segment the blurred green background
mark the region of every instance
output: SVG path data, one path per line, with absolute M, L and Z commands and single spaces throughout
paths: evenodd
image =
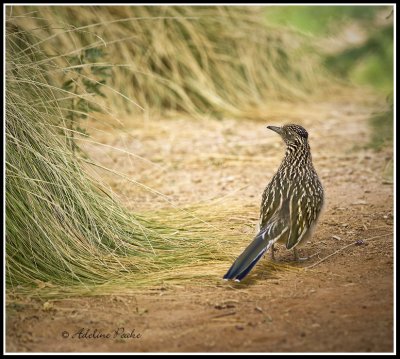
M 393 141 L 393 76 L 394 70 L 393 31 L 393 6 L 344 6 L 269 6 L 265 8 L 265 15 L 267 23 L 289 27 L 320 40 L 325 66 L 338 77 L 347 80 L 356 85 L 367 86 L 386 98 L 386 106 L 382 111 L 371 117 L 372 134 L 369 146 L 375 149 L 379 149 L 391 145 Z
M 345 76 L 356 84 L 373 86 L 377 90 L 386 94 L 393 91 L 393 19 L 392 6 L 345 6 L 269 6 L 264 9 L 267 22 L 294 28 L 312 36 L 327 39 L 334 37 L 344 38 L 350 42 L 346 46 L 339 48 L 333 53 L 326 53 L 325 64 L 339 76 Z

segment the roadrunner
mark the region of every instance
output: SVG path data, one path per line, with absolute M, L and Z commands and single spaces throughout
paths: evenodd
M 313 228 L 316 224 L 323 205 L 324 197 L 323 189 L 314 167 L 313 167 L 307 131 L 299 125 L 289 124 L 282 127 L 267 126 L 267 128 L 278 133 L 286 144 L 286 151 L 285 156 L 277 172 L 265 189 L 262 198 L 260 213 L 260 230 L 254 239 L 237 259 L 223 278 L 241 281 L 251 270 L 267 250 L 271 248 L 272 258 L 274 253 L 274 242 L 284 243 L 287 249 L 293 248 L 295 259 L 299 260 L 296 246 L 310 238 Z

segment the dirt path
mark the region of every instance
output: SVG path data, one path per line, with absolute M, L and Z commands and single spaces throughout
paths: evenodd
M 110 149 L 87 144 L 87 148 L 93 157 L 110 167 L 125 173 L 165 194 L 177 206 L 217 199 L 226 204 L 239 203 L 249 207 L 249 222 L 255 225 L 262 190 L 280 163 L 284 148 L 278 137 L 265 129 L 266 124 L 298 123 L 304 125 L 309 132 L 315 167 L 323 182 L 327 198 L 325 210 L 312 242 L 304 246 L 303 253 L 320 253 L 308 262 L 298 265 L 298 270 L 267 272 L 261 262 L 245 282 L 239 284 L 221 281 L 217 277 L 208 285 L 185 284 L 180 286 L 170 285 L 138 291 L 134 294 L 84 298 L 69 298 L 48 302 L 18 297 L 7 304 L 7 351 L 128 352 L 393 352 L 393 186 L 386 177 L 391 152 L 376 153 L 362 148 L 368 137 L 367 119 L 371 109 L 342 102 L 297 107 L 278 107 L 261 121 L 222 120 L 190 121 L 186 118 L 153 122 L 125 121 L 125 128 L 112 130 L 99 126 L 93 137 L 111 146 L 121 147 L 158 164 L 152 165 L 145 161 Z M 170 206 L 161 198 L 148 193 L 119 178 L 103 173 L 108 182 L 130 208 L 137 210 Z M 277 254 L 278 261 L 291 263 L 292 254 L 280 248 Z M 313 264 L 347 245 L 351 245 L 309 270 L 299 269 Z M 121 338 L 121 331 L 114 337 L 118 328 L 124 328 L 124 335 L 133 331 L 136 337 Z

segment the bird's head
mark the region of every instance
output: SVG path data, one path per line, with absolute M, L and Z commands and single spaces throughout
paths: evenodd
M 299 146 L 303 145 L 307 145 L 308 135 L 307 131 L 303 127 L 299 125 L 293 124 L 288 124 L 281 127 L 273 126 L 267 126 L 267 128 L 276 132 L 282 137 L 287 146 L 292 145 Z

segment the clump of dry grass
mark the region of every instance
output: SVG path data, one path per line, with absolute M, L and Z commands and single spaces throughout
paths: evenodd
M 281 34 L 270 34 L 261 27 L 256 35 L 253 30 L 260 25 L 249 10 L 243 11 L 224 8 L 194 8 L 108 7 L 17 7 L 7 16 L 6 53 L 6 277 L 8 288 L 36 284 L 41 288 L 52 288 L 51 295 L 62 287 L 80 284 L 86 286 L 119 283 L 134 286 L 166 281 L 221 276 L 226 262 L 230 262 L 243 244 L 243 234 L 237 231 L 227 231 L 225 224 L 231 212 L 218 208 L 196 209 L 140 214 L 129 212 L 109 194 L 105 186 L 88 175 L 83 169 L 83 158 L 74 153 L 68 143 L 80 133 L 66 125 L 66 113 L 77 110 L 64 107 L 67 100 L 76 98 L 96 102 L 84 92 L 79 94 L 63 89 L 61 84 L 65 76 L 79 68 L 110 65 L 110 62 L 79 65 L 68 63 L 70 56 L 101 44 L 106 46 L 113 70 L 112 84 L 104 86 L 109 95 L 102 103 L 103 109 L 117 108 L 122 98 L 135 109 L 185 111 L 193 115 L 201 113 L 238 113 L 263 102 L 268 93 L 270 99 L 301 96 L 311 88 L 313 71 L 296 69 L 289 64 L 296 63 L 288 54 L 280 53 Z M 265 39 L 269 41 L 270 51 L 265 61 Z M 89 76 L 82 70 L 81 76 Z
M 163 273 L 193 263 L 202 263 L 226 258 L 226 254 L 218 248 L 224 240 L 214 241 L 196 226 L 184 226 L 186 213 L 176 214 L 174 222 L 166 223 L 157 220 L 157 216 L 152 217 L 130 213 L 108 194 L 104 185 L 90 177 L 82 169 L 82 158 L 73 154 L 68 144 L 71 132 L 64 124 L 63 112 L 57 99 L 58 90 L 48 83 L 47 77 L 57 66 L 55 62 L 45 61 L 47 56 L 36 49 L 32 50 L 30 35 L 9 24 L 7 36 L 6 109 L 6 252 L 7 284 L 14 288 L 20 285 L 31 285 L 38 282 L 64 286 L 80 283 L 86 285 L 99 284 L 129 276 L 132 284 L 146 281 L 146 275 L 154 281 L 161 280 Z M 196 216 L 190 219 L 196 223 Z
M 31 6 L 13 8 L 14 21 L 22 29 L 30 32 L 40 39 L 34 46 L 54 56 L 53 61 L 58 61 L 64 72 L 73 70 L 71 64 L 65 62 L 66 56 L 58 56 L 61 48 L 63 55 L 76 54 L 78 49 L 102 46 L 107 55 L 102 65 L 112 65 L 111 87 L 104 90 L 107 94 L 107 104 L 114 109 L 122 109 L 134 112 L 143 110 L 165 114 L 169 111 L 218 116 L 251 114 L 258 108 L 267 108 L 272 102 L 280 100 L 306 100 L 310 94 L 321 93 L 321 88 L 327 87 L 328 80 L 319 65 L 317 56 L 298 34 L 288 31 L 266 26 L 262 7 L 178 6 Z

